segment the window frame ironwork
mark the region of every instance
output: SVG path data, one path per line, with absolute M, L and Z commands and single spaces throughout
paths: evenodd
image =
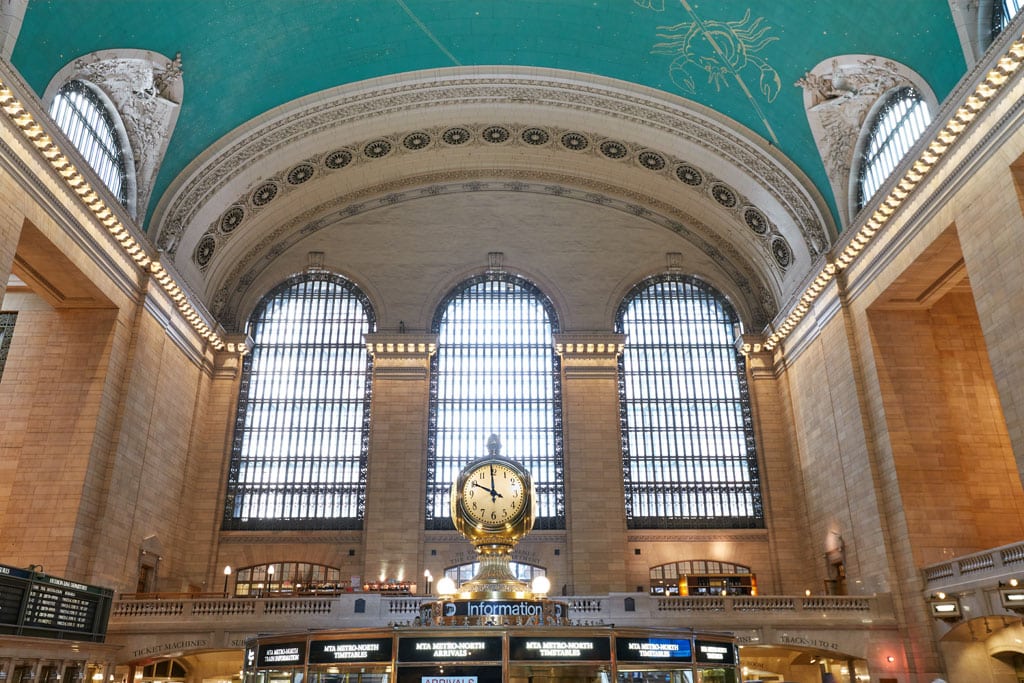
M 618 358 L 618 379 L 623 477 L 627 527 L 633 529 L 764 528 L 764 512 L 756 445 L 744 359 L 733 343 L 740 328 L 739 318 L 726 297 L 708 283 L 692 276 L 670 273 L 653 276 L 637 283 L 624 297 L 615 315 L 615 331 L 627 335 L 625 348 Z M 652 455 L 641 461 L 634 451 L 633 440 L 641 434 L 654 434 L 654 420 L 648 415 L 649 430 L 633 429 L 629 415 L 636 405 L 640 413 L 659 405 L 671 408 L 673 402 L 684 403 L 682 390 L 695 388 L 678 385 L 680 380 L 690 376 L 683 372 L 654 374 L 649 368 L 641 372 L 630 371 L 626 362 L 645 344 L 626 326 L 626 316 L 633 304 L 650 289 L 664 284 L 677 284 L 701 292 L 702 300 L 717 305 L 725 319 L 722 325 L 731 329 L 729 343 L 667 345 L 655 339 L 646 346 L 660 350 L 659 357 L 669 358 L 665 351 L 674 351 L 678 356 L 694 355 L 697 350 L 716 350 L 719 362 L 728 358 L 729 365 L 717 373 L 735 383 L 735 397 L 709 396 L 696 392 L 688 401 L 703 412 L 691 411 L 714 427 L 720 425 L 708 415 L 712 401 L 731 403 L 738 416 L 733 416 L 738 427 L 733 427 L 735 446 L 742 437 L 742 453 L 724 456 L 713 453 L 662 452 L 668 447 L 668 440 L 646 439 Z M 749 514 L 710 514 L 703 508 L 692 514 L 681 512 L 665 514 L 673 509 L 683 510 L 688 496 L 728 505 L 731 494 L 733 511 L 749 506 Z M 731 482 L 727 477 L 711 482 L 696 478 L 698 470 L 706 474 L 708 462 L 730 462 L 734 469 L 742 468 L 743 477 Z M 676 480 L 665 482 L 634 482 L 634 464 L 643 462 Z M 677 424 L 668 425 L 669 415 L 675 422 L 678 416 L 661 409 L 666 422 L 658 434 L 675 437 L 677 446 L 684 442 L 683 428 Z M 640 514 L 640 494 L 654 494 L 659 514 Z M 629 397 L 627 384 L 633 376 L 645 377 L 641 395 Z M 657 399 L 650 383 L 652 378 L 659 378 L 659 391 L 670 393 L 670 400 Z M 664 322 L 678 326 L 681 322 L 666 318 Z M 685 465 L 690 467 L 690 478 L 681 470 Z M 666 502 L 666 496 L 673 496 L 676 503 Z M 698 379 L 711 377 L 693 373 Z M 743 499 L 749 500 L 749 505 L 740 505 Z M 691 427 L 689 431 L 696 434 L 700 431 Z M 726 471 L 719 468 L 719 476 Z
M 0 378 L 2 378 L 15 328 L 18 313 L 13 311 L 0 311 Z
M 360 372 L 363 383 L 359 418 L 358 454 L 345 460 L 330 461 L 323 459 L 324 463 L 353 467 L 356 476 L 340 481 L 311 480 L 298 485 L 285 482 L 276 485 L 284 492 L 307 489 L 306 496 L 328 495 L 332 486 L 338 491 L 346 487 L 355 491 L 354 515 L 333 517 L 309 515 L 310 505 L 315 507 L 317 500 L 306 498 L 306 516 L 284 517 L 247 517 L 234 514 L 238 496 L 245 494 L 243 483 L 239 481 L 243 465 L 250 413 L 255 402 L 250 396 L 254 379 L 253 366 L 261 352 L 257 328 L 268 307 L 291 289 L 313 282 L 326 282 L 340 289 L 339 294 L 351 299 L 361 307 L 364 317 L 365 333 L 374 332 L 376 325 L 375 314 L 368 298 L 353 282 L 339 275 L 325 272 L 306 272 L 288 278 L 263 297 L 251 316 L 247 327 L 256 344 L 251 352 L 244 358 L 225 499 L 222 530 L 357 530 L 362 528 L 365 514 L 365 504 L 373 359 L 366 349 L 364 340 L 344 340 L 332 348 L 348 348 L 351 354 L 364 357 Z M 298 462 L 295 458 L 287 460 L 264 454 L 260 459 L 251 461 L 258 466 L 276 462 L 285 465 Z M 296 351 L 313 346 L 308 338 L 290 348 Z M 357 370 L 354 365 L 348 368 L 348 374 L 355 378 Z M 308 429 L 306 434 L 323 433 L 320 429 Z M 329 403 L 330 396 L 319 396 L 323 401 L 320 405 Z M 347 373 L 342 367 L 337 372 Z M 347 430 L 337 430 L 343 435 Z M 342 399 L 334 399 L 340 405 Z
M 439 304 L 431 324 L 432 332 L 439 335 L 438 348 L 431 358 L 430 372 L 427 463 L 427 475 L 424 506 L 426 530 L 454 530 L 449 512 L 451 486 L 459 470 L 468 463 L 487 454 L 486 443 L 489 433 L 496 433 L 504 444 L 507 440 L 498 425 L 481 425 L 475 431 L 480 435 L 479 452 L 456 459 L 446 458 L 445 469 L 453 472 L 451 479 L 439 480 L 439 429 L 441 364 L 448 350 L 442 337 L 442 326 L 450 306 L 457 299 L 473 288 L 486 283 L 501 283 L 519 288 L 543 308 L 547 318 L 547 346 L 549 355 L 543 360 L 545 377 L 551 377 L 551 411 L 550 422 L 551 454 L 543 459 L 541 455 L 512 452 L 514 448 L 506 448 L 502 453 L 526 466 L 533 477 L 538 499 L 538 513 L 533 529 L 565 529 L 565 510 L 561 370 L 561 362 L 555 350 L 551 336 L 559 332 L 558 319 L 552 302 L 536 285 L 522 277 L 501 271 L 491 271 L 468 279 L 455 287 Z M 545 510 L 551 510 L 551 514 L 543 514 Z
M 903 86 L 890 92 L 874 115 L 861 156 L 857 176 L 857 210 L 862 209 L 876 195 L 931 123 L 932 116 L 922 95 L 912 86 Z
M 1001 33 L 1006 29 L 1016 16 L 1024 7 L 1024 0 L 991 0 L 991 17 L 990 30 L 986 47 L 996 40 Z
M 125 157 L 125 144 L 120 135 L 114 116 L 102 98 L 87 84 L 79 80 L 72 80 L 60 88 L 50 106 L 49 115 L 104 184 L 124 207 L 128 205 L 128 175 Z M 75 95 L 82 99 L 76 102 Z

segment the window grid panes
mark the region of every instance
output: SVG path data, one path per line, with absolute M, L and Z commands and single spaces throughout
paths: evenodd
M 343 581 L 340 568 L 323 565 L 301 562 L 279 562 L 240 568 L 236 573 L 233 594 L 237 596 L 328 595 L 350 591 L 352 586 L 347 579 Z
M 530 584 L 535 577 L 546 575 L 546 568 L 532 564 L 514 561 L 509 561 L 509 568 L 515 579 Z M 472 562 L 445 568 L 444 574 L 454 580 L 456 585 L 460 585 L 474 578 L 480 570 L 480 562 Z
M 878 112 L 870 130 L 868 143 L 861 161 L 858 188 L 858 208 L 863 208 L 879 189 L 928 127 L 931 117 L 926 103 L 913 87 L 905 87 L 893 92 Z
M 487 454 L 488 435 L 496 433 L 502 445 L 501 454 L 523 464 L 533 476 L 537 495 L 536 529 L 564 529 L 564 510 L 560 367 L 551 336 L 558 328 L 551 302 L 529 282 L 506 273 L 491 273 L 463 283 L 440 306 L 431 329 L 438 334 L 438 349 L 432 360 L 426 503 L 427 529 L 451 529 L 450 489 L 462 466 Z
M 295 276 L 274 290 L 259 305 L 249 325 L 255 348 L 245 359 L 235 431 L 224 520 L 224 529 L 360 529 L 363 520 L 371 385 L 371 360 L 365 349 L 364 335 L 374 330 L 374 317 L 368 301 L 352 283 L 333 275 L 318 273 Z
M 733 343 L 740 328 L 736 314 L 720 294 L 701 281 L 684 276 L 666 275 L 643 281 L 628 294 L 616 317 L 617 330 L 628 337 L 619 362 L 619 388 L 627 521 L 629 528 L 762 528 L 763 511 L 744 362 Z
M 13 335 L 17 314 L 16 312 L 0 312 L 0 379 L 2 377 Z
M 992 25 L 992 32 L 991 36 L 993 40 L 1007 27 L 1024 6 L 1024 0 L 993 0 Z
M 49 114 L 100 179 L 115 196 L 122 205 L 127 205 L 126 168 L 121 144 L 116 134 L 114 122 L 104 103 L 92 89 L 80 81 L 71 81 L 60 89 L 50 107 Z

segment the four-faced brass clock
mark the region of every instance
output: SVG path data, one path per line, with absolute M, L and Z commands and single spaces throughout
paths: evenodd
M 451 500 L 453 521 L 457 530 L 475 544 L 513 545 L 532 529 L 535 513 L 535 498 L 532 479 L 528 471 L 515 461 L 498 455 L 499 444 L 495 436 L 488 443 L 489 455 L 470 463 L 462 470 L 453 486 Z
M 460 491 L 464 511 L 468 518 L 477 525 L 487 526 L 503 526 L 519 517 L 524 510 L 529 497 L 527 480 L 516 466 L 489 459 L 468 470 Z

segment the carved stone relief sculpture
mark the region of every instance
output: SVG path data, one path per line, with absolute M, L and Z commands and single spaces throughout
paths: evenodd
M 893 61 L 870 55 L 843 55 L 821 62 L 793 85 L 804 89 L 804 103 L 810 126 L 832 188 L 836 203 L 842 213 L 849 203 L 851 176 L 856 170 L 859 143 L 864 134 L 865 121 L 873 108 L 885 94 L 898 87 L 910 85 L 916 88 L 934 109 L 935 96 L 925 82 L 915 72 Z M 839 217 L 842 224 L 848 224 L 853 216 L 844 214 Z
M 128 203 L 135 208 L 134 214 L 139 224 L 143 223 L 152 190 L 177 119 L 183 94 L 181 54 L 171 59 L 157 53 L 137 50 L 108 50 L 85 55 L 74 60 L 54 77 L 44 96 L 44 103 L 49 105 L 59 88 L 70 80 L 81 80 L 93 84 L 105 94 L 117 111 L 131 150 L 134 163 L 135 197 Z

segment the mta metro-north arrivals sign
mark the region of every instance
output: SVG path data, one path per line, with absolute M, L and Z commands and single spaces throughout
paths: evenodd
M 112 590 L 80 583 L 34 571 L 0 564 L 0 634 L 97 642 L 104 642 L 113 594 Z

